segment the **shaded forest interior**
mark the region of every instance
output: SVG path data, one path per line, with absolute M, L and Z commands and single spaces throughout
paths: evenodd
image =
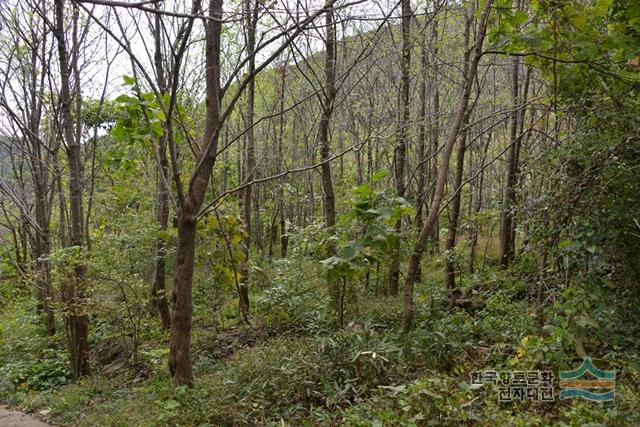
M 225 1 L 5 0 L 0 11 L 0 400 L 62 425 L 201 426 L 210 425 L 640 425 L 640 4 L 630 0 L 427 0 Z M 593 377 L 615 371 L 615 385 L 584 386 L 607 402 L 563 398 L 561 373 L 577 368 L 588 357 L 598 369 Z M 541 372 L 554 376 L 550 398 L 537 382 L 528 394 L 513 393 L 518 372 L 536 379 Z M 506 372 L 509 379 L 475 384 L 476 372 Z M 606 386 L 615 388 L 615 399 L 604 399 Z

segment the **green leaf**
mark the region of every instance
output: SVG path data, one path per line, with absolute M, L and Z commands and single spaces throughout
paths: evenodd
M 124 86 L 125 85 L 129 85 L 131 86 L 135 84 L 136 83 L 136 79 L 134 77 L 126 75 L 123 75 Z
M 125 140 L 127 137 L 129 133 L 127 129 L 120 123 L 117 123 L 117 124 L 113 126 L 110 133 L 111 135 L 115 140 L 120 142 Z
M 528 17 L 526 13 L 522 10 L 517 10 L 512 19 L 512 23 L 514 27 L 518 27 L 524 23 L 528 20 Z
M 169 411 L 173 411 L 180 407 L 181 406 L 180 402 L 177 401 L 172 399 L 165 402 L 164 407 L 164 409 Z
M 375 172 L 372 177 L 372 182 L 376 182 L 389 176 L 389 172 L 385 170 L 382 170 Z
M 597 321 L 594 319 L 585 315 L 581 315 L 577 317 L 576 322 L 576 323 L 582 327 L 591 326 L 597 329 L 599 325 Z
M 130 104 L 137 100 L 134 99 L 136 98 L 133 98 L 126 94 L 122 94 L 113 100 L 117 103 Z

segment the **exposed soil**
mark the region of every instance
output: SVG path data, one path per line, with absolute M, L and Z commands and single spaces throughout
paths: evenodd
M 32 416 L 22 412 L 11 410 L 4 406 L 0 406 L 0 426 L 5 427 L 50 427 L 49 425 L 37 419 Z

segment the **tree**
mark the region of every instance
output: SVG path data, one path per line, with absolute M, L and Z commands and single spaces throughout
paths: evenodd
M 9 119 L 9 123 L 15 136 L 3 141 L 8 151 L 7 160 L 15 158 L 10 153 L 17 150 L 20 162 L 25 161 L 28 166 L 31 183 L 27 188 L 23 174 L 12 174 L 20 191 L 11 190 L 10 181 L 0 188 L 11 198 L 21 195 L 26 196 L 14 201 L 25 207 L 20 214 L 27 218 L 26 224 L 31 228 L 30 250 L 37 276 L 38 311 L 42 314 L 44 323 L 49 335 L 55 335 L 55 322 L 52 304 L 54 295 L 51 277 L 51 266 L 48 258 L 52 244 L 51 227 L 50 222 L 53 205 L 54 183 L 57 177 L 51 165 L 59 149 L 58 140 L 50 135 L 45 97 L 47 72 L 51 69 L 51 62 L 46 53 L 49 49 L 50 42 L 45 21 L 35 16 L 27 17 L 28 26 L 21 22 L 21 15 L 1 16 L 6 26 L 5 30 L 9 35 L 7 42 L 12 42 L 14 46 L 3 46 L 6 55 L 5 66 L 1 71 L 5 81 L 15 83 L 4 85 L 0 97 L 0 105 Z M 28 194 L 28 188 L 32 189 L 33 195 L 32 201 Z M 18 253 L 15 260 L 19 261 L 22 257 Z
M 467 146 L 468 122 L 473 109 L 472 105 L 466 112 L 465 116 L 462 123 L 462 129 L 459 134 L 456 152 L 456 167 L 454 175 L 454 183 L 453 188 L 454 192 L 449 215 L 449 226 L 446 239 L 446 249 L 445 274 L 446 285 L 447 289 L 451 291 L 455 288 L 455 262 L 453 252 L 455 248 L 457 235 L 460 212 L 462 186 L 462 182 L 464 171 L 464 159 Z M 472 19 L 468 12 L 465 12 L 465 25 L 464 36 L 465 42 L 464 69 L 469 69 L 469 47 L 470 30 L 472 23 Z
M 60 80 L 60 108 L 62 135 L 67 155 L 69 174 L 69 196 L 71 227 L 70 244 L 81 251 L 83 247 L 84 223 L 82 177 L 83 173 L 83 162 L 81 149 L 79 116 L 81 103 L 79 90 L 80 86 L 77 60 L 78 44 L 78 6 L 73 6 L 72 25 L 72 50 L 74 54 L 70 61 L 65 33 L 65 0 L 55 0 L 55 21 L 54 36 L 57 40 Z M 73 377 L 78 378 L 89 373 L 88 316 L 83 308 L 85 293 L 85 266 L 81 258 L 74 262 L 74 276 L 72 282 L 63 289 L 65 301 L 68 305 L 69 313 L 65 316 L 65 320 L 69 339 L 69 348 Z M 70 71 L 74 73 L 75 82 L 76 113 L 75 120 L 72 114 L 72 104 Z
M 165 133 L 159 138 L 157 146 L 157 161 L 156 218 L 161 235 L 157 236 L 155 248 L 155 261 L 151 294 L 152 306 L 160 315 L 163 326 L 168 329 L 171 321 L 170 312 L 166 295 L 166 249 L 165 236 L 168 228 L 169 212 L 169 164 L 167 156 L 167 144 L 171 127 L 165 127 Z M 162 17 L 161 13 L 155 13 L 153 33 L 154 39 L 154 63 L 160 94 L 164 96 L 168 93 L 169 86 L 165 72 L 163 53 L 163 40 Z M 154 7 L 160 8 L 157 2 Z
M 482 47 L 486 33 L 488 17 L 491 9 L 492 0 L 488 0 L 484 6 L 475 30 L 475 42 L 466 72 L 462 91 L 455 116 L 449 129 L 443 150 L 443 161 L 439 168 L 435 186 L 434 195 L 427 218 L 413 248 L 409 264 L 409 268 L 404 287 L 404 292 L 402 322 L 402 329 L 404 333 L 408 333 L 412 327 L 413 309 L 413 289 L 418 276 L 418 270 L 420 263 L 420 259 L 424 250 L 428 236 L 437 218 L 444 191 L 451 153 L 466 114 L 472 86 L 482 54 Z
M 406 189 L 405 176 L 406 151 L 408 130 L 410 115 L 410 101 L 409 97 L 410 85 L 411 47 L 412 49 L 411 32 L 412 11 L 410 0 L 402 0 L 402 46 L 401 73 L 400 106 L 400 121 L 398 126 L 398 130 L 396 146 L 394 150 L 394 174 L 396 193 L 399 198 L 404 197 Z M 396 295 L 398 291 L 398 285 L 400 273 L 400 240 L 398 239 L 392 254 L 389 277 L 388 293 L 392 295 Z M 399 218 L 395 225 L 396 233 L 400 235 L 402 223 Z

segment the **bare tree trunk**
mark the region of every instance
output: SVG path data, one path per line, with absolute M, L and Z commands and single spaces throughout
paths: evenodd
M 398 128 L 397 142 L 394 152 L 394 173 L 395 177 L 396 193 L 398 197 L 404 197 L 406 189 L 405 178 L 406 146 L 409 122 L 409 91 L 410 80 L 409 71 L 411 59 L 411 23 L 412 13 L 410 0 L 402 0 L 402 52 L 401 79 L 400 120 Z M 395 224 L 395 231 L 398 237 L 392 251 L 389 272 L 389 280 L 387 288 L 388 295 L 397 295 L 399 286 L 400 266 L 400 257 L 401 253 L 400 244 L 400 235 L 402 222 L 399 218 Z
M 187 194 L 183 192 L 180 175 L 174 175 L 179 199 L 177 261 L 173 291 L 173 310 L 169 358 L 169 369 L 176 385 L 192 385 L 193 379 L 190 350 L 190 341 L 193 305 L 192 298 L 192 287 L 194 267 L 196 226 L 216 160 L 220 133 L 223 121 L 227 118 L 255 73 L 250 74 L 240 83 L 236 94 L 232 97 L 223 114 L 220 109 L 221 94 L 220 79 L 220 62 L 222 22 L 222 0 L 209 0 L 209 16 L 214 19 L 207 20 L 205 34 L 205 62 L 206 76 L 205 119 L 202 146 L 196 156 L 194 169 L 191 175 Z M 305 20 L 305 25 L 297 28 L 288 38 L 288 42 L 278 47 L 269 58 L 256 68 L 256 72 L 263 69 L 287 47 L 289 42 L 320 14 L 333 7 L 333 1 L 329 0 L 328 4 Z M 200 9 L 200 0 L 194 0 L 191 15 L 195 16 Z
M 446 251 L 445 270 L 446 274 L 445 276 L 446 288 L 450 291 L 455 289 L 455 262 L 453 252 L 455 248 L 458 228 L 461 200 L 461 191 L 464 166 L 464 159 L 466 148 L 467 129 L 465 129 L 460 134 L 458 141 L 458 145 L 456 153 L 456 166 L 453 189 L 455 193 L 453 198 L 449 215 L 449 225 L 445 243 Z
M 471 58 L 467 72 L 455 117 L 453 119 L 443 150 L 442 163 L 439 168 L 434 193 L 434 198 L 431 204 L 427 218 L 415 244 L 410 260 L 408 273 L 404 288 L 404 302 L 402 318 L 402 333 L 408 333 L 412 327 L 413 313 L 413 291 L 417 276 L 417 272 L 427 239 L 436 221 L 439 211 L 449 166 L 449 162 L 452 150 L 458 136 L 465 115 L 467 111 L 468 103 L 473 82 L 477 73 L 478 64 L 481 58 L 483 42 L 486 34 L 487 21 L 493 0 L 488 0 L 485 4 L 477 25 L 475 46 L 471 54 Z
M 286 122 L 284 107 L 285 98 L 286 70 L 287 65 L 285 61 L 277 70 L 281 77 L 279 97 L 279 125 L 277 145 L 277 173 L 281 173 L 284 169 L 284 158 L 283 147 L 285 127 L 285 120 Z M 278 207 L 280 222 L 280 254 L 282 258 L 286 258 L 287 254 L 287 250 L 288 240 L 286 228 L 286 217 L 284 199 L 284 182 L 278 182 Z
M 242 280 L 239 284 L 239 309 L 241 321 L 247 323 L 249 319 L 249 295 L 248 291 L 249 275 L 248 261 L 249 262 L 252 228 L 251 222 L 253 194 L 253 185 L 247 185 L 243 192 L 243 223 L 245 231 L 244 244 L 244 260 L 241 264 L 240 269 Z M 247 99 L 245 121 L 246 130 L 245 175 L 244 179 L 249 182 L 253 180 L 255 172 L 255 142 L 253 126 L 254 122 L 255 88 L 255 79 L 251 78 L 247 87 Z M 247 50 L 249 53 L 248 72 L 251 76 L 255 70 L 255 41 L 259 2 L 247 0 L 244 3 Z M 255 230 L 258 231 L 258 223 Z
M 190 181 L 187 195 L 181 202 L 178 212 L 178 238 L 176 268 L 172 295 L 173 305 L 169 360 L 169 369 L 176 385 L 192 385 L 193 379 L 190 349 L 191 328 L 193 307 L 192 296 L 192 286 L 194 267 L 196 228 L 196 217 L 203 202 L 216 158 L 220 123 L 220 46 L 222 6 L 222 0 L 210 0 L 209 17 L 218 18 L 206 21 L 205 41 L 206 81 L 206 109 L 203 139 L 203 147 L 196 160 L 196 166 Z M 193 10 L 200 10 L 199 1 L 195 0 Z
M 430 48 L 432 52 L 432 71 L 431 71 L 428 85 L 431 89 L 431 112 L 429 128 L 429 137 L 430 141 L 429 148 L 429 183 L 438 176 L 438 158 L 440 127 L 440 94 L 438 82 L 438 77 L 439 69 L 437 56 L 439 51 L 438 44 L 439 35 L 438 30 L 438 22 L 437 17 L 434 17 L 431 26 L 431 31 Z M 438 218 L 437 216 L 429 236 L 432 242 L 431 253 L 439 253 L 439 229 Z M 428 207 L 433 203 L 434 195 L 434 191 L 430 190 L 428 197 Z M 437 13 L 438 0 L 434 0 L 434 13 Z
M 450 291 L 455 288 L 455 261 L 453 255 L 456 242 L 461 202 L 462 183 L 464 168 L 464 158 L 466 150 L 466 141 L 468 132 L 467 127 L 473 106 L 467 110 L 463 122 L 463 129 L 460 133 L 458 140 L 458 146 L 456 152 L 456 168 L 454 177 L 453 196 L 449 218 L 449 225 L 446 240 L 445 274 L 446 288 Z M 464 37 L 465 49 L 464 65 L 465 73 L 469 66 L 469 58 L 470 54 L 469 47 L 470 32 L 472 23 L 472 18 L 467 11 L 466 13 Z
M 427 73 L 429 62 L 429 53 L 427 49 L 427 26 L 428 6 L 425 9 L 425 25 L 424 34 L 421 44 L 421 58 L 420 95 L 420 119 L 418 133 L 418 161 L 416 189 L 416 199 L 415 203 L 416 215 L 416 226 L 419 231 L 422 227 L 423 223 L 422 213 L 425 200 L 425 181 L 427 177 L 428 169 L 428 164 L 426 160 L 426 133 L 427 111 Z
M 72 99 L 71 94 L 70 73 L 71 69 L 65 37 L 64 24 L 64 0 L 55 0 L 55 29 L 54 34 L 57 40 L 60 69 L 60 109 L 62 121 L 63 138 L 66 145 L 69 173 L 70 210 L 71 216 L 71 246 L 82 248 L 83 244 L 82 170 L 82 153 L 79 135 L 74 134 L 74 120 L 71 110 Z M 81 310 L 84 303 L 85 269 L 84 263 L 78 260 L 74 267 L 74 277 L 71 284 L 64 291 L 66 302 L 71 307 L 65 318 L 69 336 L 69 346 L 72 376 L 76 379 L 89 373 L 88 324 L 88 315 Z M 78 9 L 75 5 L 73 16 L 73 40 L 76 57 L 74 64 L 76 87 L 78 87 L 77 58 L 78 43 L 77 36 Z M 76 92 L 76 98 L 81 95 Z
M 326 31 L 327 31 L 325 43 L 325 78 L 326 86 L 324 90 L 323 105 L 323 112 L 319 126 L 319 134 L 321 161 L 322 161 L 321 170 L 322 183 L 324 196 L 324 209 L 325 223 L 328 228 L 334 227 L 336 222 L 335 201 L 331 170 L 331 163 L 327 161 L 330 157 L 331 151 L 329 131 L 330 133 L 330 122 L 333 111 L 333 103 L 336 95 L 335 82 L 336 52 L 336 28 L 333 21 L 334 17 L 334 13 L 333 6 L 326 11 Z
M 521 106 L 519 114 L 519 119 L 518 142 L 516 145 L 514 171 L 514 186 L 517 188 L 520 184 L 520 164 L 521 150 L 527 139 L 524 130 L 525 117 L 527 109 L 527 103 L 531 72 L 531 68 L 530 66 L 526 68 L 523 88 L 521 100 Z M 516 219 L 514 214 L 511 219 L 511 232 L 510 237 L 513 254 L 514 259 L 516 255 Z M 518 196 L 517 192 L 514 196 L 514 206 L 517 206 L 518 202 Z
M 58 236 L 60 247 L 67 247 L 70 245 L 68 228 L 70 228 L 68 225 L 66 204 L 64 192 L 62 184 L 62 174 L 60 162 L 57 152 L 54 152 L 52 157 L 55 180 L 56 190 L 58 201 Z
M 480 167 L 477 188 L 477 196 L 474 212 L 473 210 L 474 217 L 474 221 L 472 225 L 470 240 L 470 248 L 469 271 L 473 274 L 475 270 L 475 264 L 479 229 L 477 222 L 477 217 L 482 208 L 483 198 L 483 192 L 485 169 L 486 162 L 488 154 L 488 150 L 491 139 L 491 133 L 488 134 L 484 147 Z
M 513 222 L 513 210 L 515 206 L 515 196 L 516 154 L 519 149 L 518 127 L 520 114 L 519 95 L 519 65 L 520 61 L 519 57 L 515 57 L 512 62 L 512 69 L 511 78 L 512 84 L 511 89 L 513 110 L 511 114 L 510 129 L 510 145 L 507 152 L 506 175 L 505 187 L 502 206 L 500 236 L 500 266 L 505 269 L 513 258 L 514 250 L 513 243 L 511 238 Z
M 537 289 L 536 302 L 536 314 L 539 331 L 542 334 L 545 323 L 544 314 L 544 305 L 545 295 L 547 262 L 548 254 L 548 248 L 545 246 L 542 250 L 542 254 L 540 262 L 539 275 L 539 280 Z
M 166 294 L 166 248 L 164 236 L 157 236 L 155 247 L 155 261 L 151 294 L 152 308 L 158 311 L 164 328 L 169 329 L 171 320 Z M 157 149 L 158 161 L 156 200 L 156 220 L 161 233 L 165 234 L 168 228 L 169 206 L 167 143 L 168 134 L 166 134 L 159 138 Z M 161 14 L 157 13 L 155 17 L 154 39 L 155 45 L 154 61 L 161 94 L 167 93 L 167 83 L 164 71 L 162 51 L 162 31 Z M 160 4 L 156 4 L 157 9 Z
M 47 47 L 45 38 L 32 45 L 29 74 L 29 94 L 27 126 L 30 134 L 24 139 L 28 142 L 29 158 L 34 194 L 35 219 L 40 229 L 34 231 L 34 243 L 32 249 L 32 253 L 36 266 L 38 279 L 37 283 L 38 295 L 38 310 L 42 315 L 47 332 L 51 336 L 55 335 L 55 323 L 54 314 L 51 304 L 54 296 L 48 257 L 51 248 L 50 219 L 52 199 L 50 197 L 53 191 L 49 185 L 51 173 L 48 165 L 50 158 L 49 152 L 57 153 L 59 146 L 54 143 L 54 147 L 47 147 L 45 141 L 40 138 L 42 111 L 42 101 L 38 94 L 44 86 L 46 73 L 42 71 L 38 79 L 38 67 L 45 67 L 50 66 L 49 61 L 45 62 L 45 54 L 39 57 L 38 50 L 41 45 L 43 53 Z M 40 57 L 43 62 L 38 62 Z M 34 42 L 38 39 L 34 36 Z
M 36 153 L 32 162 L 32 172 L 34 180 L 35 206 L 35 218 L 40 229 L 34 231 L 34 244 L 32 249 L 38 272 L 38 280 L 37 287 L 38 291 L 39 311 L 42 313 L 46 329 L 49 335 L 55 335 L 55 323 L 53 310 L 51 304 L 53 297 L 53 287 L 51 282 L 50 263 L 47 258 L 50 252 L 49 199 L 47 194 L 48 182 L 48 170 L 41 155 L 41 151 L 39 147 L 40 141 L 33 141 L 33 148 L 36 148 Z
M 334 21 L 334 14 L 333 5 L 325 11 L 326 27 L 325 54 L 325 85 L 322 103 L 323 112 L 319 126 L 319 137 L 321 162 L 321 175 L 324 199 L 324 211 L 325 225 L 333 234 L 336 222 L 335 198 L 332 179 L 331 166 L 329 159 L 331 154 L 330 131 L 330 123 L 333 111 L 333 105 L 336 93 L 335 84 L 336 54 L 336 27 Z M 339 282 L 326 276 L 328 284 L 332 307 L 338 324 L 342 327 L 343 315 L 343 308 L 342 303 L 344 299 L 342 294 L 343 288 Z M 331 239 L 327 245 L 329 255 L 334 255 L 336 251 L 335 245 Z
M 46 188 L 47 184 L 45 176 L 40 175 L 34 187 L 36 199 L 35 202 L 35 211 L 36 221 L 41 229 L 35 231 L 35 243 L 33 247 L 33 257 L 35 260 L 38 272 L 38 281 L 37 286 L 38 290 L 39 310 L 43 315 L 45 326 L 49 335 L 55 335 L 55 323 L 53 310 L 51 304 L 53 297 L 53 289 L 51 281 L 50 268 L 50 264 L 47 258 L 50 251 L 50 234 L 48 210 L 48 198 L 46 192 Z

